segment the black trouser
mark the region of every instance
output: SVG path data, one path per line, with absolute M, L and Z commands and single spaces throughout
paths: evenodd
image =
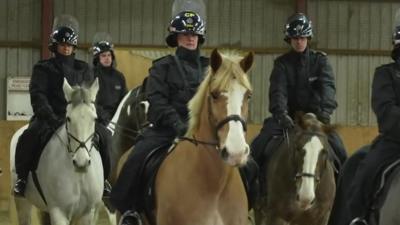
M 240 173 L 247 193 L 249 210 L 253 207 L 259 195 L 259 184 L 258 180 L 259 168 L 257 164 L 254 159 L 253 159 L 250 155 L 246 165 L 243 166 L 239 168 Z
M 379 137 L 375 143 L 371 147 L 371 149 L 359 166 L 351 186 L 351 193 L 349 201 L 350 217 L 352 219 L 358 217 L 363 217 L 367 216 L 368 210 L 371 205 L 372 198 L 377 184 L 376 180 L 385 167 L 396 160 L 400 158 L 400 142 L 395 142 L 387 139 L 383 137 Z
M 153 136 L 151 131 L 147 132 L 149 129 L 144 132 L 143 137 L 140 137 L 133 150 L 130 154 L 122 169 L 114 186 L 111 193 L 111 202 L 116 209 L 122 214 L 129 210 L 140 210 L 137 205 L 139 198 L 138 194 L 141 194 L 143 187 L 140 186 L 140 174 L 143 162 L 148 154 L 154 149 L 158 147 L 166 145 L 171 144 L 175 137 L 173 136 Z
M 95 131 L 99 136 L 99 152 L 102 160 L 104 175 L 105 180 L 109 177 L 110 173 L 110 156 L 112 140 L 112 136 L 110 131 L 103 125 L 100 123 L 96 122 L 95 127 Z
M 341 170 L 339 174 L 337 185 L 335 198 L 333 206 L 331 212 L 329 221 L 328 225 L 348 225 L 352 219 L 349 218 L 348 199 L 352 195 L 350 191 L 350 186 L 355 176 L 355 174 L 360 163 L 365 157 L 370 149 L 370 145 L 366 145 L 350 156 L 343 165 Z
M 38 161 L 40 157 L 41 151 L 44 146 L 51 137 L 53 132 L 46 123 L 40 120 L 34 119 L 30 123 L 27 129 L 23 132 L 19 138 L 16 146 L 15 159 L 15 165 L 16 171 L 18 178 L 26 179 L 29 174 L 29 170 L 34 170 Z
M 283 131 L 282 130 L 281 126 L 271 117 L 264 119 L 264 123 L 262 128 L 259 133 L 253 140 L 250 147 L 251 147 L 251 153 L 254 159 L 260 167 L 264 167 L 265 159 L 269 159 L 272 154 L 271 148 L 267 149 L 270 150 L 267 152 L 265 151 L 268 144 L 274 136 L 282 136 Z

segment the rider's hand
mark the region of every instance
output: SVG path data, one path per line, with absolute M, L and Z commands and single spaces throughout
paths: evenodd
M 283 114 L 279 114 L 273 117 L 277 118 L 276 119 L 278 123 L 281 127 L 285 129 L 289 129 L 294 127 L 294 123 L 291 117 L 286 113 L 281 113 Z
M 173 124 L 173 128 L 177 135 L 178 136 L 182 136 L 186 133 L 187 129 L 187 125 L 181 121 L 179 120 L 178 120 Z
M 316 115 L 318 120 L 321 122 L 325 124 L 330 124 L 330 114 L 326 112 L 322 111 Z

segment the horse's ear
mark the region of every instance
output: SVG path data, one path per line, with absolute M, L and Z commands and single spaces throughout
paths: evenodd
M 89 89 L 90 94 L 92 102 L 93 101 L 95 101 L 97 93 L 99 89 L 99 82 L 97 77 L 91 85 Z
M 66 78 L 64 78 L 63 87 L 63 91 L 67 102 L 69 102 L 71 99 L 71 94 L 73 90 L 71 86 L 69 84 Z
M 210 58 L 210 65 L 214 73 L 219 69 L 222 63 L 222 57 L 216 48 L 212 51 Z
M 251 67 L 253 63 L 254 59 L 254 54 L 253 52 L 249 52 L 240 62 L 240 65 L 244 72 L 247 73 Z

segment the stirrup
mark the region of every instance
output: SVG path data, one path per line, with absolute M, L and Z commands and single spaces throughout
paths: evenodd
M 135 218 L 138 223 L 137 225 L 143 225 L 142 221 L 138 212 L 136 211 L 129 210 L 127 211 L 123 214 L 122 215 L 119 221 L 118 225 L 122 225 L 122 223 L 125 219 L 127 217 L 131 217 Z
M 349 225 L 368 225 L 367 221 L 364 219 L 360 217 L 357 217 L 355 218 L 351 221 Z

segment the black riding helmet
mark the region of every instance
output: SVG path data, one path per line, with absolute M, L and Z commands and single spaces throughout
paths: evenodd
M 53 52 L 56 52 L 56 48 L 57 44 L 63 43 L 67 43 L 75 47 L 77 46 L 77 42 L 78 36 L 74 30 L 70 27 L 64 26 L 62 26 L 53 31 L 53 32 L 50 36 L 49 50 Z
M 396 26 L 393 32 L 392 39 L 393 49 L 391 53 L 391 56 L 393 60 L 397 60 L 400 56 L 400 25 L 398 26 Z
M 288 18 L 287 22 L 285 26 L 285 36 L 284 40 L 289 43 L 290 38 L 303 37 L 312 38 L 313 34 L 312 29 L 312 22 L 302 13 L 296 13 Z
M 166 38 L 166 43 L 171 47 L 176 47 L 177 45 L 177 34 L 180 33 L 190 33 L 198 35 L 199 39 L 199 44 L 203 44 L 205 40 L 204 36 L 205 32 L 205 24 L 202 18 L 197 13 L 190 11 L 183 11 L 177 15 L 171 20 L 170 25 L 168 28 L 169 34 Z
M 94 65 L 98 65 L 99 61 L 99 55 L 104 52 L 110 51 L 112 56 L 113 64 L 114 66 L 115 57 L 114 53 L 113 44 L 107 41 L 100 41 L 96 43 L 95 43 L 92 48 L 93 56 L 93 63 Z

